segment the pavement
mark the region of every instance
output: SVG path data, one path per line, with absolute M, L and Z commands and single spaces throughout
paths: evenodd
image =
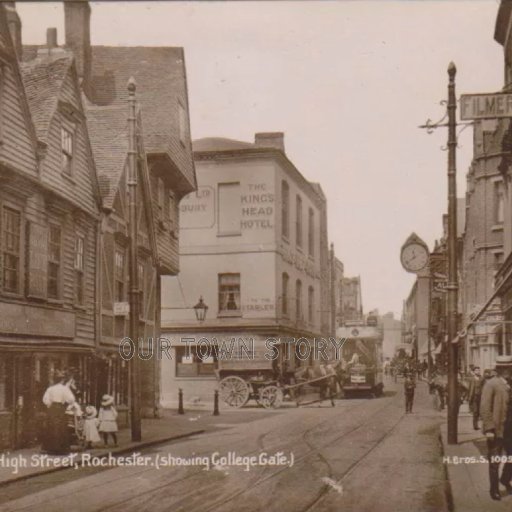
M 446 435 L 446 411 L 439 412 L 425 382 L 418 382 L 413 414 L 405 414 L 401 379 L 397 384 L 386 382 L 386 397 L 373 400 L 337 400 L 334 409 L 324 403 L 300 408 L 269 410 L 254 406 L 236 410 L 221 410 L 220 416 L 213 416 L 209 407 L 202 410 L 186 410 L 186 415 L 178 415 L 176 411 L 166 411 L 162 419 L 143 420 L 141 443 L 131 443 L 129 429 L 119 432 L 119 447 L 110 450 L 100 447 L 89 451 L 93 455 L 128 453 L 138 451 L 155 456 L 155 449 L 167 456 L 171 451 L 184 457 L 191 453 L 208 453 L 213 450 L 262 451 L 281 450 L 295 453 L 297 460 L 294 467 L 276 471 L 264 468 L 248 472 L 234 470 L 229 473 L 197 471 L 192 473 L 175 468 L 169 473 L 146 467 L 147 481 L 187 481 L 172 498 L 181 510 L 217 510 L 221 511 L 302 510 L 304 496 L 316 496 L 306 510 L 330 511 L 334 510 L 396 512 L 413 510 L 421 512 L 487 512 L 511 510 L 512 500 L 502 489 L 502 502 L 490 500 L 485 440 L 481 432 L 473 429 L 472 418 L 465 404 L 461 408 L 458 424 L 458 444 L 449 446 Z M 27 504 L 35 509 L 56 511 L 62 493 L 70 493 L 75 500 L 84 499 L 87 506 L 82 510 L 98 510 L 91 495 L 80 498 L 81 485 L 91 485 L 100 492 L 109 494 L 112 503 L 118 503 L 123 511 L 138 510 L 143 499 L 136 487 L 139 477 L 131 474 L 132 470 L 119 468 L 95 475 L 81 471 L 76 484 L 60 476 L 41 485 L 36 477 L 61 469 L 29 467 L 14 473 L 12 468 L 2 466 L 0 459 L 0 487 L 12 494 L 0 501 L 14 510 Z M 162 500 L 171 498 L 163 492 L 164 487 L 152 486 L 142 492 L 160 511 Z M 197 488 L 211 488 L 207 506 L 196 502 Z M 117 497 L 108 479 L 129 479 Z M 23 455 L 26 459 L 40 452 L 36 449 L 11 452 L 8 456 Z M 47 508 L 38 508 L 41 499 L 48 500 Z M 172 447 L 167 443 L 181 438 Z M 127 496 L 132 485 L 133 495 Z M 278 487 L 284 491 L 276 495 Z M 295 496 L 300 504 L 293 502 Z
M 123 429 L 118 432 L 118 447 L 110 445 L 106 447 L 101 443 L 96 444 L 92 449 L 85 450 L 93 457 L 102 457 L 109 454 L 116 455 L 136 452 L 157 445 L 228 427 L 238 423 L 250 421 L 268 411 L 257 411 L 253 407 L 240 410 L 221 411 L 221 416 L 213 416 L 211 410 L 185 410 L 185 415 L 180 415 L 174 410 L 164 410 L 161 419 L 142 419 L 142 439 L 139 443 L 131 441 L 131 429 Z M 19 481 L 63 470 L 68 469 L 69 463 L 64 456 L 45 456 L 38 445 L 30 448 L 0 452 L 0 487 Z M 15 468 L 12 463 L 17 460 L 26 461 L 25 468 L 21 464 Z M 273 410 L 267 413 L 272 414 Z
M 512 496 L 508 496 L 502 486 L 501 489 L 502 501 L 495 501 L 490 498 L 489 491 L 489 483 L 486 442 L 481 430 L 473 430 L 472 417 L 467 408 L 467 404 L 462 405 L 458 420 L 458 443 L 453 445 L 447 443 L 447 429 L 446 420 L 441 427 L 441 431 L 444 453 L 444 459 L 451 488 L 451 510 L 455 512 L 503 512 L 512 510 Z

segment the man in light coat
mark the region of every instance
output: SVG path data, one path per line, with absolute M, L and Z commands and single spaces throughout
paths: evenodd
M 508 462 L 504 464 L 501 476 L 499 479 L 499 470 L 500 462 L 498 458 L 504 454 L 512 457 L 512 411 L 510 382 L 512 377 L 512 356 L 496 356 L 496 376 L 489 379 L 483 387 L 480 408 L 480 415 L 482 419 L 482 430 L 487 438 L 487 442 L 489 462 L 490 494 L 493 500 L 500 500 L 499 481 L 505 486 L 509 494 L 512 493 L 512 463 Z

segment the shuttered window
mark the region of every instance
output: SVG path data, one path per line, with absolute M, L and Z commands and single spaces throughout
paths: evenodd
M 79 305 L 84 303 L 84 273 L 85 241 L 84 237 L 79 235 L 75 240 L 75 259 L 74 263 L 75 277 L 75 287 L 76 301 Z
M 59 226 L 54 225 L 50 225 L 48 236 L 48 258 L 47 293 L 49 298 L 58 299 L 60 296 L 60 279 L 61 257 L 61 230 Z
M 3 266 L 2 279 L 4 291 L 15 293 L 20 293 L 21 250 L 21 212 L 4 206 L 2 212 L 2 256 Z

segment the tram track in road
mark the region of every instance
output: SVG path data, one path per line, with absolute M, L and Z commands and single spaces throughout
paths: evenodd
M 403 413 L 387 432 L 377 440 L 368 451 L 365 452 L 362 457 L 355 461 L 341 476 L 336 478 L 335 484 L 340 486 L 347 477 L 368 458 L 369 455 L 392 433 L 402 420 L 405 414 Z M 315 499 L 304 508 L 296 512 L 310 512 L 324 499 L 331 489 L 329 485 L 326 484 L 319 492 Z
M 329 478 L 333 478 L 333 470 L 331 465 L 320 451 L 361 429 L 367 426 L 368 421 L 390 406 L 389 401 L 366 418 L 364 423 L 354 427 L 324 444 L 320 446 L 314 446 L 307 440 L 307 436 L 316 428 L 330 420 L 325 420 L 305 431 L 302 435 L 303 441 L 311 448 L 295 461 L 294 468 L 305 461 L 305 460 L 316 452 L 322 462 L 327 465 L 329 472 Z M 228 497 L 213 504 L 202 512 L 213 512 L 249 491 L 262 484 L 279 475 L 290 468 L 285 466 L 265 476 L 261 476 L 257 481 L 233 493 Z M 341 481 L 352 471 L 389 435 L 400 422 L 404 416 L 403 412 L 393 425 L 391 429 L 388 429 L 385 434 L 378 439 L 368 451 L 363 454 L 363 457 L 354 462 L 340 478 L 338 476 L 337 481 Z M 313 508 L 328 492 L 331 488 L 325 483 L 313 500 L 303 509 L 296 512 L 307 512 Z
M 204 503 L 196 508 L 189 506 L 197 497 L 197 489 L 201 488 L 204 495 L 213 495 L 214 500 L 208 510 L 216 510 L 252 489 L 276 477 L 289 467 L 285 466 L 276 471 L 270 466 L 258 467 L 253 477 L 249 472 L 245 477 L 244 488 L 235 490 L 227 496 L 219 496 L 219 492 L 223 492 L 220 478 L 222 473 L 203 471 L 202 467 L 168 479 L 172 473 L 155 473 L 153 467 L 132 468 L 128 471 L 105 471 L 105 479 L 98 482 L 91 480 L 87 483 L 89 493 L 99 493 L 105 485 L 111 486 L 126 485 L 126 481 L 133 480 L 132 494 L 118 499 L 112 495 L 112 500 L 99 506 L 93 510 L 129 510 L 137 508 L 147 509 L 148 504 L 154 503 L 158 510 L 158 504 L 168 499 L 173 510 L 203 510 Z M 341 414 L 360 417 L 356 426 L 350 428 L 327 443 L 317 446 L 312 438 L 315 434 L 322 436 L 321 428 L 340 417 L 330 412 L 337 410 L 329 408 L 327 418 L 323 418 L 300 432 L 302 421 L 291 421 L 285 426 L 281 423 L 269 424 L 270 429 L 257 437 L 253 449 L 239 452 L 240 456 L 250 456 L 265 451 L 269 453 L 273 450 L 280 451 L 293 448 L 302 442 L 307 449 L 295 462 L 296 465 L 304 464 L 304 460 L 316 453 L 321 463 L 325 465 L 328 475 L 334 479 L 333 471 L 328 461 L 321 452 L 329 445 L 347 436 L 367 423 L 376 415 L 391 404 L 390 400 L 386 400 L 384 405 L 376 404 L 377 410 L 365 412 L 369 401 L 363 401 L 356 403 L 345 402 L 338 410 Z M 55 487 L 56 494 L 41 495 L 38 502 L 39 510 L 51 510 L 51 501 L 61 494 L 65 496 L 69 489 L 68 485 L 74 485 L 72 480 Z M 216 440 L 213 433 L 195 438 L 203 443 L 198 450 L 194 450 L 194 456 L 210 456 L 212 451 L 211 446 Z M 239 431 L 234 433 L 233 446 L 226 449 L 235 450 L 243 444 L 244 434 Z M 279 431 L 288 433 L 290 441 L 283 444 L 279 437 Z M 136 482 L 152 481 L 155 485 L 145 489 Z M 217 475 L 212 481 L 205 478 Z M 183 452 L 183 447 L 178 451 L 174 454 Z M 229 484 L 237 484 L 236 479 Z M 171 492 L 165 493 L 166 487 Z M 189 439 L 185 444 L 191 443 Z
M 170 481 L 133 496 L 99 509 L 102 512 L 115 509 L 121 506 L 129 507 L 129 503 L 140 499 L 141 496 L 147 495 L 150 500 L 150 495 L 172 485 L 172 486 L 188 482 L 197 477 L 204 477 L 206 473 L 202 470 L 198 470 L 186 475 L 181 478 Z M 286 466 L 275 472 L 268 474 L 269 468 L 265 465 L 259 473 L 255 480 L 252 480 L 242 489 L 233 493 L 228 497 L 215 502 L 212 506 L 203 512 L 213 510 L 234 499 L 238 496 L 257 486 L 285 470 L 290 468 Z M 264 439 L 278 430 L 283 428 L 281 424 L 262 434 L 258 437 L 256 442 L 257 448 L 240 454 L 242 457 L 254 455 L 262 451 L 267 451 L 273 448 L 265 446 Z M 303 455 L 300 460 L 309 456 L 317 450 L 306 438 L 310 433 L 329 422 L 333 419 L 330 417 L 316 423 L 308 429 L 301 433 L 301 439 L 311 448 Z M 182 495 L 177 503 L 173 503 L 173 509 L 181 510 L 180 505 L 196 495 L 198 490 L 194 490 Z M 351 411 L 363 408 L 368 403 L 365 401 L 350 406 Z M 387 405 L 384 405 L 365 419 L 366 422 L 375 415 L 382 411 Z M 343 434 L 341 437 L 348 435 L 353 431 L 360 427 L 358 426 Z M 202 486 L 202 491 L 204 494 L 204 486 Z M 187 509 L 186 505 L 183 510 Z

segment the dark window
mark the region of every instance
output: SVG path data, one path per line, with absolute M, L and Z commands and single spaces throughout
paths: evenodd
M 302 224 L 302 201 L 301 197 L 297 195 L 296 198 L 296 245 L 301 248 L 303 244 L 302 233 L 303 229 Z
M 75 243 L 75 258 L 74 267 L 75 271 L 76 293 L 76 302 L 79 304 L 84 304 L 84 251 L 85 241 L 83 236 L 77 236 Z
M 115 251 L 114 274 L 115 272 L 115 302 L 123 302 L 125 298 L 125 250 L 122 248 L 117 248 Z
M 209 340 L 204 340 L 209 342 L 196 346 L 189 345 L 184 347 L 178 346 L 175 348 L 176 354 L 176 377 L 214 377 L 218 363 L 217 346 Z
M 3 207 L 3 233 L 2 242 L 3 264 L 3 287 L 6 292 L 19 293 L 20 283 L 20 277 L 21 239 L 21 213 L 8 207 Z
M 219 274 L 219 292 L 218 296 L 219 304 L 219 313 L 239 313 L 241 308 L 240 307 L 240 274 Z
M 60 295 L 60 279 L 61 257 L 61 231 L 60 227 L 53 225 L 49 225 L 48 250 L 48 276 L 47 280 L 48 290 L 48 297 L 51 298 L 58 299 Z
M 302 318 L 302 283 L 299 279 L 296 282 L 296 320 L 301 320 Z
M 308 320 L 309 324 L 313 324 L 314 320 L 314 289 L 311 285 L 308 289 Z
M 503 223 L 505 218 L 504 211 L 505 203 L 503 182 L 495 182 L 494 187 L 494 221 L 495 223 L 499 224 Z
M 289 315 L 288 314 L 288 295 L 289 277 L 287 273 L 283 273 L 282 278 L 282 314 L 285 316 Z
M 289 239 L 289 187 L 286 181 L 282 181 L 282 199 L 281 203 L 282 207 L 282 236 Z
M 312 208 L 309 208 L 308 215 L 308 251 L 310 256 L 314 256 L 314 212 Z

